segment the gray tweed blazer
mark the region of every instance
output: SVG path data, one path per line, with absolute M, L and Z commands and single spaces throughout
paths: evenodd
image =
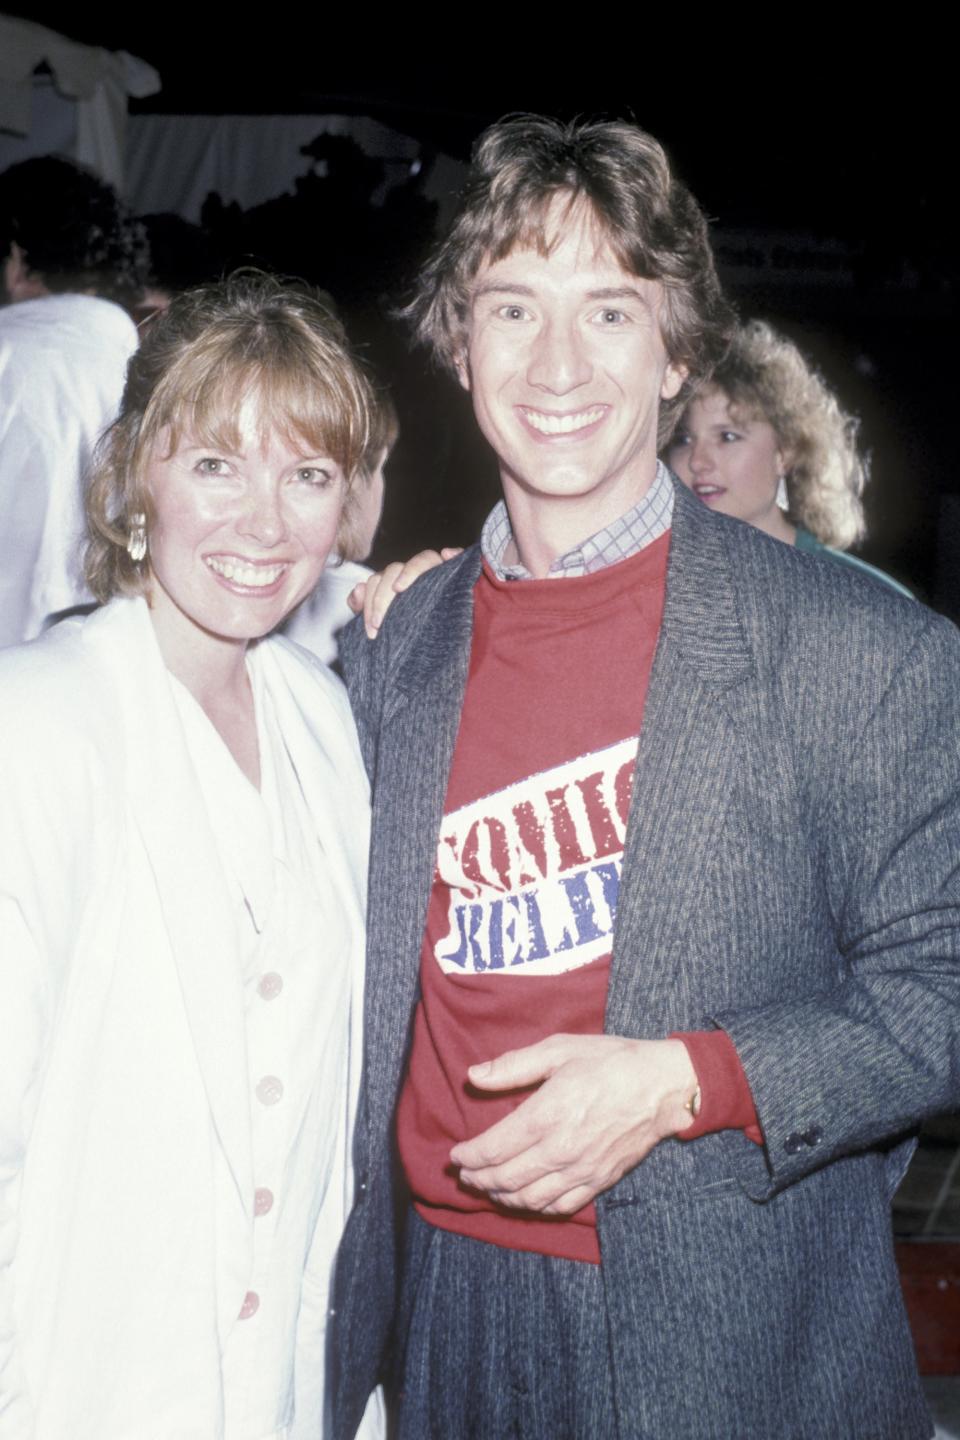
M 766 1143 L 761 1149 L 736 1131 L 664 1144 L 598 1200 L 598 1224 L 622 1438 L 907 1440 L 932 1434 L 917 1377 L 892 1254 L 889 1202 L 911 1152 L 908 1134 L 922 1116 L 960 1104 L 960 637 L 950 623 L 843 566 L 798 553 L 745 525 L 712 514 L 678 487 L 663 622 L 646 704 L 624 857 L 606 1021 L 608 1032 L 641 1037 L 719 1024 L 732 1036 L 748 1076 Z M 374 645 L 356 628 L 343 646 L 351 696 L 374 789 L 364 1081 L 355 1147 L 361 1194 L 341 1248 L 333 1319 L 336 1437 L 348 1440 L 389 1350 L 397 1264 L 395 1216 L 405 1207 L 394 1159 L 393 1114 L 405 1063 L 435 848 L 468 667 L 477 548 L 427 575 L 396 603 Z

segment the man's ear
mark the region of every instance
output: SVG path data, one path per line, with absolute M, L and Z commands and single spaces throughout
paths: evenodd
M 41 297 L 49 293 L 40 275 L 29 267 L 24 251 L 15 241 L 11 241 L 9 253 L 3 267 L 3 280 L 8 297 L 14 302 Z
M 471 389 L 471 380 L 467 352 L 464 347 L 458 351 L 454 360 L 454 364 L 458 380 L 462 387 L 469 392 Z
M 667 365 L 661 386 L 660 395 L 661 400 L 669 400 L 675 398 L 688 376 L 688 368 L 684 365 L 675 363 L 671 361 Z

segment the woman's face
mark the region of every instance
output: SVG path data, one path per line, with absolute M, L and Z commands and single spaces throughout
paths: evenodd
M 776 503 L 778 482 L 785 469 L 785 457 L 773 427 L 765 419 L 743 420 L 732 414 L 729 399 L 723 391 L 713 389 L 695 398 L 684 413 L 667 452 L 668 463 L 678 477 L 710 508 L 778 534 L 785 523 Z
M 347 487 L 341 467 L 327 455 L 312 454 L 263 423 L 256 400 L 249 396 L 240 409 L 238 450 L 211 447 L 184 433 L 171 455 L 160 442 L 147 465 L 145 479 L 152 510 L 148 525 L 151 609 L 155 625 L 168 643 L 195 646 L 205 637 L 242 643 L 268 634 L 314 589 L 335 541 Z

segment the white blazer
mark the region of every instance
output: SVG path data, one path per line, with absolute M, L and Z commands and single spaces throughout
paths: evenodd
M 65 622 L 33 644 L 0 653 L 0 1440 L 212 1440 L 223 1435 L 220 1353 L 247 1291 L 253 1244 L 253 1186 L 243 1006 L 235 915 L 145 603 L 118 599 L 84 622 Z M 287 641 L 261 641 L 261 658 L 287 744 L 348 917 L 354 980 L 344 1142 L 320 1215 L 305 1277 L 298 1342 L 296 1435 L 322 1433 L 324 1332 L 330 1268 L 351 1198 L 350 1144 L 359 1068 L 368 791 L 348 704 L 338 680 Z

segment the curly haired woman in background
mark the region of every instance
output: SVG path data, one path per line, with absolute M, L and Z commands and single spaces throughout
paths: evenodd
M 738 328 L 725 359 L 685 409 L 665 455 L 676 475 L 709 507 L 752 524 L 784 542 L 847 563 L 908 594 L 897 582 L 847 551 L 866 535 L 862 498 L 868 468 L 856 445 L 858 421 L 844 412 L 820 376 L 812 370 L 795 344 L 756 319 Z

